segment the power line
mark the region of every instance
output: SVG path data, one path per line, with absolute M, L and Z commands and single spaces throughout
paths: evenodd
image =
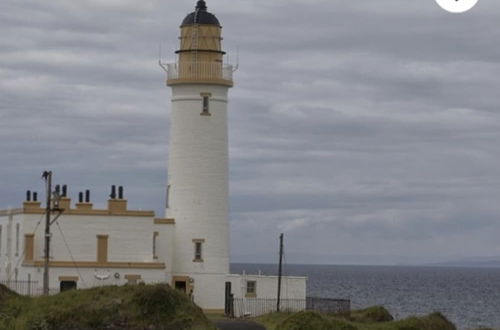
M 60 226 L 58 221 L 55 222 L 60 232 L 66 247 L 69 253 L 74 266 L 82 281 L 85 287 L 87 287 L 87 285 L 85 281 L 83 276 L 82 276 L 78 267 L 75 259 L 68 244 L 61 227 Z

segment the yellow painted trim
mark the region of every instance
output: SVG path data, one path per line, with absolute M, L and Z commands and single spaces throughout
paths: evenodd
M 31 202 L 25 201 L 23 204 L 23 209 L 25 213 L 28 213 L 32 211 L 34 212 L 39 210 L 43 212 L 41 213 L 45 213 L 45 210 L 40 207 L 41 206 L 41 202 Z
M 30 261 L 34 260 L 34 234 L 25 234 L 25 241 L 24 256 L 24 260 L 26 261 Z
M 108 202 L 108 210 L 111 212 L 126 212 L 127 210 L 127 200 L 123 199 L 109 199 Z
M 74 262 L 70 261 L 50 261 L 49 264 L 50 267 L 61 268 L 73 268 L 77 267 L 82 268 L 114 268 L 137 269 L 165 269 L 166 267 L 165 263 L 143 262 L 112 262 L 100 263 L 93 261 L 78 261 Z M 23 262 L 23 266 L 44 267 L 44 261 L 40 260 L 28 262 Z
M 21 208 L 15 208 L 17 209 L 5 210 L 0 210 L 0 216 L 7 216 L 11 214 L 13 215 L 22 214 L 24 210 Z
M 173 276 L 172 279 L 172 288 L 176 289 L 175 288 L 175 282 L 185 282 L 186 284 L 186 294 L 190 295 L 193 291 L 194 285 L 189 280 L 189 276 Z
M 146 217 L 151 218 L 155 216 L 155 211 L 135 211 L 130 210 L 122 211 L 98 210 L 88 209 L 72 209 L 70 210 L 66 210 L 63 212 L 63 216 L 70 215 L 77 215 L 100 216 L 127 217 Z M 45 214 L 45 210 L 40 208 L 41 209 L 24 209 L 24 214 Z
M 203 116 L 211 116 L 211 113 L 209 112 L 201 112 L 200 115 Z
M 246 293 L 245 296 L 247 298 L 256 298 L 257 296 L 257 294 L 255 293 Z
M 100 263 L 107 263 L 108 259 L 108 240 L 109 236 L 107 235 L 97 235 L 97 262 Z
M 76 205 L 75 205 L 78 210 L 92 210 L 93 206 L 93 204 L 91 203 L 76 203 Z M 67 209 L 66 211 L 68 211 Z
M 175 219 L 171 218 L 167 218 L 161 219 L 162 218 L 157 218 L 155 219 L 154 220 L 154 224 L 164 224 L 166 225 L 175 224 Z
M 141 279 L 141 275 L 135 274 L 127 274 L 124 276 L 126 280 L 139 280 Z
M 200 92 L 200 96 L 204 97 L 205 96 L 212 97 L 212 93 L 202 92 L 201 94 Z
M 79 279 L 79 277 L 77 276 L 59 276 L 59 281 L 73 281 L 77 282 Z
M 205 239 L 203 238 L 195 238 L 191 240 L 193 241 L 192 242 L 196 243 L 197 242 L 204 243 L 205 241 Z
M 61 197 L 60 201 L 59 202 L 59 207 L 60 209 L 69 210 L 71 207 L 71 199 L 67 197 Z
M 205 84 L 220 85 L 224 86 L 233 87 L 234 85 L 233 81 L 231 80 L 219 79 L 209 79 L 211 80 L 206 79 L 202 80 L 203 79 L 189 79 L 183 78 L 185 79 L 168 79 L 167 82 L 167 86 L 179 85 L 188 84 Z

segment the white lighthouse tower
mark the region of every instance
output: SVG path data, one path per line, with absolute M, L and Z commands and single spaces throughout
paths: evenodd
M 224 306 L 224 294 L 226 277 L 229 271 L 228 177 L 228 148 L 227 115 L 228 91 L 233 85 L 232 76 L 233 68 L 223 62 L 221 26 L 217 18 L 207 11 L 206 1 L 199 0 L 194 12 L 188 15 L 181 24 L 180 48 L 177 52 L 177 61 L 167 66 L 167 84 L 172 89 L 170 133 L 170 141 L 166 217 L 175 220 L 174 257 L 172 269 L 172 285 L 178 289 L 184 290 L 193 297 L 194 301 L 205 310 L 221 310 Z

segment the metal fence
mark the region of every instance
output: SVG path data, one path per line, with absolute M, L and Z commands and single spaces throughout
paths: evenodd
M 321 313 L 334 314 L 349 314 L 351 309 L 351 304 L 349 299 L 336 299 L 326 298 L 310 297 L 306 297 L 306 309 L 316 311 Z
M 277 305 L 277 299 L 253 298 L 233 298 L 234 315 L 235 317 L 252 316 L 257 316 L 276 311 Z M 295 312 L 304 310 L 306 307 L 306 299 L 280 299 L 280 311 L 287 312 Z
M 21 295 L 30 296 L 38 296 L 43 295 L 43 288 L 38 281 L 25 281 L 5 280 L 0 282 L 0 284 L 17 293 Z M 61 290 L 52 288 L 48 290 L 50 295 L 57 294 Z
M 285 312 L 296 312 L 306 310 L 310 310 L 323 313 L 348 315 L 350 312 L 351 304 L 349 299 L 336 299 L 326 298 L 308 297 L 305 299 L 280 299 L 280 311 Z M 277 311 L 277 299 L 249 298 L 233 298 L 234 317 L 257 316 Z
M 1 284 L 5 286 L 11 290 L 16 292 L 21 295 L 34 296 L 39 294 L 38 291 L 39 293 L 38 281 L 0 281 L 0 285 Z
M 230 65 L 225 65 L 221 63 L 201 62 L 185 62 L 181 63 L 175 63 L 167 64 L 168 71 L 167 80 L 178 79 L 191 79 L 214 80 L 222 79 L 225 80 L 232 81 L 233 77 L 233 67 Z

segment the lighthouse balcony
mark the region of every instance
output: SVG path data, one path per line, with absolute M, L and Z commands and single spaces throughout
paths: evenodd
M 167 85 L 188 84 L 217 84 L 232 87 L 233 85 L 233 65 L 225 65 L 221 63 L 205 62 L 188 62 L 186 63 L 175 63 L 167 64 Z

